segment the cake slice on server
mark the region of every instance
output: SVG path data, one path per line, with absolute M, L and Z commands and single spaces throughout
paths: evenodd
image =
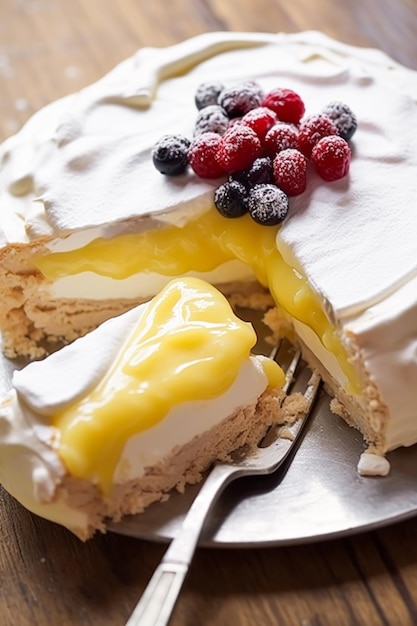
M 250 354 L 257 338 L 252 325 L 236 317 L 226 299 L 216 288 L 196 278 L 172 280 L 154 299 L 104 323 L 100 327 L 42 360 L 14 373 L 11 390 L 0 406 L 0 482 L 11 494 L 32 512 L 63 525 L 84 540 L 106 527 L 108 520 L 119 520 L 123 515 L 141 512 L 150 503 L 166 499 L 171 489 L 183 490 L 187 483 L 196 483 L 215 461 L 229 459 L 232 452 L 242 447 L 250 451 L 260 440 L 270 425 L 290 423 L 302 415 L 306 404 L 304 397 L 297 393 L 288 398 L 282 389 L 285 378 L 281 369 L 273 359 Z
M 255 306 L 273 306 L 266 319 L 278 333 L 290 327 L 311 364 L 318 368 L 334 398 L 333 410 L 362 432 L 369 448 L 360 465 L 361 473 L 386 473 L 389 465 L 380 462 L 389 449 L 417 442 L 416 400 L 417 270 L 414 234 L 417 230 L 417 152 L 409 131 L 417 126 L 417 74 L 397 64 L 381 52 L 344 45 L 315 31 L 295 34 L 209 33 L 166 49 L 142 49 L 96 83 L 39 111 L 18 134 L 1 146 L 0 190 L 2 245 L 0 252 L 0 319 L 6 355 L 40 356 L 51 341 L 71 341 L 106 320 L 150 298 L 175 276 L 198 276 L 216 285 L 232 299 Z M 277 224 L 265 219 L 265 197 L 256 190 L 250 193 L 250 211 L 234 219 L 225 218 L 225 188 L 215 209 L 215 192 L 228 181 L 231 155 L 227 148 L 221 158 L 220 178 L 202 177 L 201 161 L 195 148 L 196 132 L 207 131 L 226 137 L 230 126 L 235 136 L 259 134 L 258 122 L 249 121 L 251 131 L 239 129 L 239 92 L 231 102 L 223 95 L 241 84 L 256 108 L 272 106 L 279 126 L 286 125 L 285 142 L 295 137 L 297 172 L 303 176 L 295 197 L 292 179 L 288 203 L 276 189 L 269 194 L 283 201 L 273 215 L 284 219 Z M 192 142 L 191 160 L 181 174 L 164 176 L 153 165 L 153 150 L 163 134 L 177 134 Z M 300 96 L 306 111 L 296 105 L 298 118 L 281 118 L 271 94 L 280 87 Z M 339 137 L 314 144 L 314 127 L 306 136 L 303 123 L 324 111 Z M 340 160 L 341 177 L 329 180 L 327 168 L 329 149 L 337 161 L 339 148 L 349 135 Z M 201 83 L 221 84 L 221 100 L 201 102 Z M 288 167 L 282 168 L 274 158 L 274 177 L 286 188 Z M 345 103 L 354 112 L 356 133 L 350 138 L 351 122 L 342 122 Z M 264 146 L 259 158 L 271 157 L 266 136 L 257 140 Z M 248 145 L 248 153 L 258 155 L 256 141 Z M 204 154 L 209 154 L 213 146 L 207 141 Z M 214 117 L 205 109 L 218 106 Z M 343 105 L 335 116 L 334 102 Z

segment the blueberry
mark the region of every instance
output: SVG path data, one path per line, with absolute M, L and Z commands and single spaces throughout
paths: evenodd
M 258 184 L 249 191 L 248 198 L 248 209 L 251 216 L 256 222 L 262 225 L 277 225 L 283 221 L 287 214 L 289 206 L 288 196 L 280 189 L 276 185 L 270 184 Z
M 242 116 L 249 111 L 260 106 L 264 96 L 264 92 L 255 81 L 247 81 L 224 89 L 220 94 L 218 98 L 218 104 L 224 108 L 230 118 L 238 117 Z
M 199 110 L 206 107 L 210 105 L 217 104 L 218 97 L 224 87 L 220 82 L 205 82 L 199 85 L 195 93 L 195 104 Z
M 217 188 L 214 194 L 214 202 L 217 209 L 223 217 L 234 218 L 239 217 L 247 213 L 247 192 L 245 186 L 237 181 L 228 181 Z
M 194 136 L 207 132 L 214 132 L 218 134 L 223 135 L 227 128 L 229 123 L 229 119 L 223 108 L 216 104 L 214 105 L 210 105 L 201 109 L 197 116 L 194 128 Z
M 357 127 L 357 120 L 355 115 L 348 105 L 342 102 L 335 101 L 327 104 L 323 111 L 323 113 L 331 119 L 336 126 L 339 132 L 339 136 L 348 141 L 349 141 L 355 132 Z
M 152 150 L 152 160 L 157 170 L 163 174 L 170 176 L 176 176 L 184 173 L 188 164 L 188 152 L 190 145 L 190 140 L 182 135 L 164 135 L 155 145 Z

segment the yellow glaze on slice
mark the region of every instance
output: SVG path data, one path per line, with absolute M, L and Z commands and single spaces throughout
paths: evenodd
M 251 325 L 235 316 L 226 298 L 215 288 L 196 277 L 172 280 L 147 306 L 134 331 L 127 339 L 117 359 L 99 385 L 80 401 L 54 417 L 54 424 L 60 431 L 59 453 L 70 473 L 77 477 L 97 481 L 104 493 L 111 489 L 113 474 L 126 442 L 132 436 L 162 420 L 172 407 L 186 402 L 211 399 L 224 393 L 233 383 L 256 341 L 256 335 Z M 261 360 L 270 387 L 282 386 L 285 377 L 280 367 L 270 359 Z
M 360 388 L 355 370 L 348 361 L 346 352 L 333 326 L 325 315 L 318 298 L 302 275 L 284 261 L 276 246 L 276 236 L 278 228 L 258 225 L 247 215 L 237 219 L 225 219 L 214 208 L 181 228 L 170 226 L 142 233 L 121 235 L 112 239 L 96 239 L 81 249 L 65 252 L 52 253 L 35 259 L 34 263 L 46 277 L 54 281 L 58 278 L 87 271 L 117 279 L 122 279 L 136 273 L 149 271 L 172 277 L 192 272 L 208 272 L 227 261 L 237 259 L 251 267 L 259 282 L 269 289 L 276 303 L 291 316 L 309 326 L 317 335 L 325 347 L 335 355 L 350 384 L 350 392 L 357 393 Z

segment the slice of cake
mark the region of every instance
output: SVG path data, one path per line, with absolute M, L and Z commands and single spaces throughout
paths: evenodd
M 402 67 L 378 51 L 347 46 L 315 32 L 292 34 L 209 33 L 165 49 L 142 49 L 96 83 L 41 110 L 1 148 L 0 190 L 2 242 L 0 253 L 0 319 L 6 355 L 40 356 L 52 341 L 71 341 L 107 319 L 149 298 L 175 276 L 199 276 L 219 286 L 229 297 L 257 306 L 275 305 L 266 318 L 276 332 L 291 328 L 303 348 L 305 357 L 321 372 L 334 398 L 333 409 L 362 432 L 372 454 L 383 455 L 392 448 L 417 442 L 416 402 L 417 268 L 415 250 L 417 179 L 417 151 L 409 135 L 417 123 L 417 73 Z M 222 134 L 235 123 L 216 108 L 214 117 L 194 104 L 219 107 L 219 100 L 202 99 L 200 86 L 219 83 L 221 92 L 245 83 L 256 107 L 265 104 L 264 95 L 281 88 L 300 95 L 305 106 L 304 116 L 277 118 L 297 134 L 297 148 L 304 147 L 306 175 L 295 194 L 292 179 L 288 204 L 277 210 L 287 217 L 277 225 L 259 225 L 248 214 L 228 220 L 214 208 L 215 191 L 228 179 L 203 176 L 212 147 L 206 143 L 205 157 L 178 175 L 162 176 L 153 163 L 153 148 L 164 134 L 177 134 L 192 141 L 201 130 Z M 300 143 L 300 124 L 305 118 L 328 110 L 329 103 L 347 105 L 354 114 L 358 127 L 340 161 L 341 177 L 328 181 L 326 153 L 313 156 L 313 132 Z M 327 116 L 343 140 L 347 120 L 332 117 L 334 109 Z M 362 473 L 380 472 L 368 454 L 359 468 Z M 234 158 L 227 150 L 221 159 L 222 173 Z M 231 117 L 241 114 L 232 97 Z M 286 168 L 279 173 L 282 188 L 286 183 Z M 231 102 L 221 99 L 220 108 L 225 111 Z M 247 151 L 263 155 L 252 143 Z M 215 174 L 212 159 L 208 174 Z M 259 209 L 255 198 L 252 213 Z
M 107 322 L 97 329 L 44 359 L 14 373 L 11 390 L 0 407 L 0 481 L 6 489 L 31 511 L 65 526 L 82 539 L 88 539 L 97 529 L 104 530 L 107 520 L 119 520 L 123 515 L 140 512 L 151 503 L 165 499 L 169 491 L 199 481 L 203 472 L 216 460 L 227 460 L 233 451 L 244 446 L 250 448 L 256 445 L 271 424 L 294 421 L 304 410 L 304 398 L 295 394 L 289 400 L 281 388 L 285 378 L 280 367 L 270 358 L 250 355 L 257 338 L 252 325 L 237 318 L 224 296 L 199 278 L 174 279 L 153 300 Z

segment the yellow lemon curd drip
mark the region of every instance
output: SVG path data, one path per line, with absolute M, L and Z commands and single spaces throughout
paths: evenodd
M 35 264 L 45 276 L 53 280 L 87 271 L 117 279 L 122 279 L 139 272 L 154 272 L 170 277 L 183 275 L 189 272 L 209 272 L 225 262 L 237 259 L 251 267 L 259 282 L 269 289 L 276 303 L 291 316 L 309 326 L 316 334 L 327 349 L 335 355 L 348 381 L 349 391 L 359 394 L 359 386 L 356 371 L 348 361 L 346 352 L 333 326 L 325 315 L 318 298 L 302 275 L 284 261 L 276 246 L 277 227 L 269 227 L 258 225 L 247 215 L 237 219 L 225 219 L 214 208 L 201 216 L 188 222 L 184 227 L 168 226 L 142 233 L 121 235 L 112 239 L 98 238 L 81 249 L 65 252 L 52 253 L 35 259 Z
M 226 299 L 216 288 L 197 278 L 185 278 L 171 281 L 149 304 L 106 375 L 90 393 L 54 417 L 53 423 L 60 431 L 59 454 L 71 474 L 77 477 L 97 481 L 104 494 L 111 489 L 114 472 L 127 440 L 137 433 L 151 427 L 164 418 L 172 407 L 185 402 L 207 400 L 218 397 L 232 385 L 256 341 L 256 335 L 251 325 L 237 318 Z M 260 360 L 270 387 L 282 386 L 285 377 L 280 367 L 270 359 Z

